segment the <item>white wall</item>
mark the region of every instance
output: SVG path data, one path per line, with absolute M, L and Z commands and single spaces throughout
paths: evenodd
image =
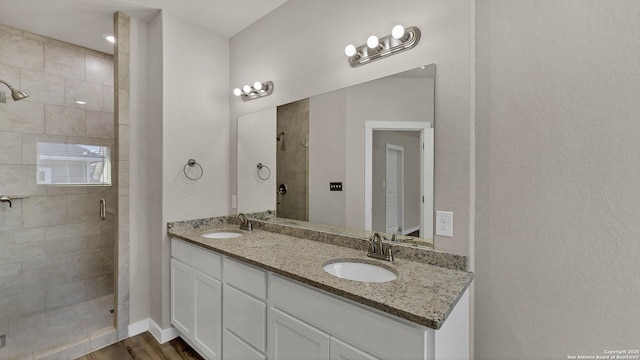
M 250 213 L 276 209 L 276 128 L 277 118 L 276 109 L 272 108 L 259 112 L 239 117 L 238 122 L 238 143 L 242 145 L 238 147 L 238 185 L 237 212 Z M 265 166 L 260 170 L 256 167 L 259 162 Z M 270 141 L 260 141 L 264 138 Z
M 473 115 L 470 111 L 472 98 L 471 57 L 473 42 L 471 23 L 473 0 L 415 0 L 402 2 L 358 0 L 345 1 L 330 0 L 326 1 L 290 1 L 231 38 L 231 84 L 228 91 L 231 102 L 231 135 L 235 139 L 237 115 L 247 114 L 279 105 L 432 63 L 437 64 L 436 99 L 436 155 L 435 208 L 451 210 L 456 214 L 455 238 L 435 237 L 436 248 L 466 253 L 473 234 L 469 220 L 472 205 L 470 198 L 472 172 L 471 153 L 471 142 Z M 421 42 L 412 50 L 355 69 L 348 66 L 343 47 L 350 43 L 363 44 L 371 33 L 384 37 L 396 23 L 420 27 L 423 35 Z M 274 93 L 269 97 L 245 103 L 231 96 L 230 88 L 257 81 L 272 80 L 275 85 Z M 230 178 L 233 193 L 235 187 L 236 177 L 233 173 Z M 236 142 L 232 140 L 231 149 L 234 163 Z
M 163 11 L 162 18 L 162 203 L 162 237 L 152 239 L 151 270 L 151 315 L 153 320 L 164 328 L 169 327 L 169 288 L 170 258 L 169 239 L 166 233 L 166 222 L 227 215 L 230 207 L 229 180 L 229 106 L 228 102 L 229 82 L 229 54 L 228 41 L 204 29 L 186 22 Z M 183 168 L 189 158 L 195 158 L 205 172 L 199 181 L 185 179 Z
M 162 160 L 161 156 L 162 122 L 161 104 L 162 98 L 161 86 L 153 86 L 149 79 L 161 84 L 161 42 L 160 16 L 157 15 L 153 22 L 149 23 L 130 17 L 131 30 L 130 63 L 131 76 L 130 87 L 130 117 L 131 121 L 130 144 L 130 241 L 130 322 L 134 323 L 149 317 L 150 313 L 150 265 L 149 261 L 150 239 L 162 237 L 162 207 L 161 202 L 162 182 L 156 180 L 161 178 Z M 152 29 L 152 23 L 157 26 Z
M 348 143 L 346 137 L 346 90 L 339 90 L 309 98 L 309 213 L 309 222 L 346 226 L 346 192 L 351 190 L 350 184 L 346 183 L 346 150 Z M 329 191 L 329 182 L 343 182 L 343 191 Z
M 475 352 L 476 359 L 567 359 L 569 355 L 605 355 L 604 350 L 637 349 L 640 345 L 640 240 L 640 185 L 640 63 L 640 2 L 627 0 L 589 1 L 477 1 L 477 194 Z

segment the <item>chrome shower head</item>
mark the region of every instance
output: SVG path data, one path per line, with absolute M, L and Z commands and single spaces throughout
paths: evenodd
M 6 85 L 11 91 L 11 95 L 14 101 L 22 100 L 23 99 L 28 97 L 30 96 L 26 93 L 18 89 L 13 88 L 12 86 L 3 80 L 0 79 L 0 83 L 2 83 Z

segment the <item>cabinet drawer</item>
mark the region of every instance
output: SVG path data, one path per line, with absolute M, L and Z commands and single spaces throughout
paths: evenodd
M 397 319 L 364 306 L 340 299 L 329 294 L 289 280 L 270 274 L 269 284 L 270 288 L 270 297 L 272 306 L 284 311 L 338 338 L 347 339 L 353 345 L 361 349 L 366 349 L 371 355 L 385 359 L 414 359 L 423 358 L 426 351 L 433 352 L 433 349 L 427 349 L 428 344 L 433 344 L 434 334 L 433 330 Z
M 201 247 L 196 246 L 175 238 L 172 238 L 171 243 L 171 256 L 176 259 L 189 266 L 207 275 L 217 279 L 221 279 L 221 256 Z
M 223 320 L 224 328 L 228 330 L 258 350 L 262 352 L 266 351 L 266 304 L 259 300 L 225 284 L 224 286 L 223 309 Z
M 223 334 L 223 358 L 226 360 L 265 360 L 266 356 L 258 352 L 253 349 L 248 345 L 227 330 L 225 330 Z
M 262 270 L 253 267 L 225 257 L 223 261 L 224 281 L 236 288 L 261 300 L 266 300 L 266 272 Z

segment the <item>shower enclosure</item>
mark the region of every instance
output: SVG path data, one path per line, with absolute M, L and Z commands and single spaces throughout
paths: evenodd
M 100 334 L 114 333 L 114 246 L 115 198 L 112 157 L 114 153 L 114 71 L 113 56 L 5 27 L 0 27 L 0 78 L 4 84 L 11 84 L 13 98 L 23 97 L 17 88 L 30 96 L 20 101 L 13 101 L 7 96 L 6 103 L 0 103 L 0 201 L 0 229 L 0 360 L 50 353 L 55 348 L 66 348 L 89 337 L 98 339 Z
M 307 221 L 309 221 L 309 98 L 277 107 L 277 132 L 278 132 L 276 149 L 277 179 L 277 193 L 276 212 L 279 217 Z

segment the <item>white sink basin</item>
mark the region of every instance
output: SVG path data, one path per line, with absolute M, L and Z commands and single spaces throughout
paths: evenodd
M 397 279 L 397 274 L 389 269 L 384 267 L 363 262 L 356 260 L 341 260 L 337 261 L 331 261 L 323 265 L 323 270 L 334 276 L 345 279 L 363 282 L 387 282 Z
M 230 232 L 221 231 L 217 232 L 214 232 L 202 234 L 201 236 L 206 238 L 215 239 L 227 239 L 239 237 L 243 235 L 242 233 L 236 232 Z

